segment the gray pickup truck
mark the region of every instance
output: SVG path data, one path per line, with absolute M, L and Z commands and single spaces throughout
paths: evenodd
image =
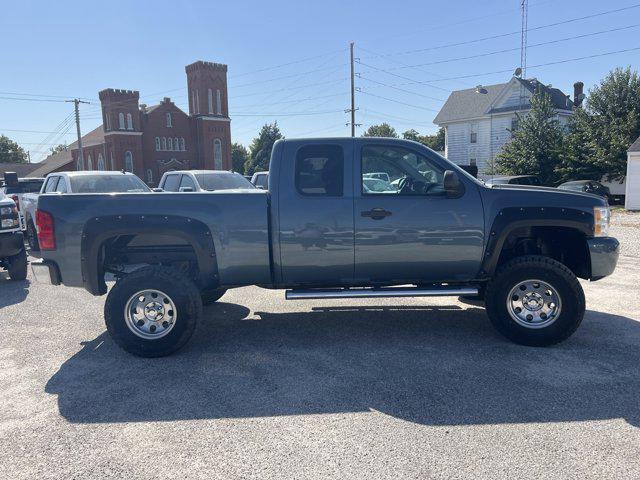
M 609 209 L 605 200 L 593 195 L 539 187 L 506 185 L 486 186 L 428 148 L 410 141 L 376 138 L 335 138 L 277 141 L 272 152 L 268 189 L 172 194 L 168 193 L 40 195 L 36 221 L 43 261 L 32 265 L 35 278 L 44 282 L 85 288 L 94 295 L 108 294 L 105 307 L 106 326 L 114 341 L 127 351 L 140 356 L 166 356 L 183 346 L 193 333 L 204 304 L 216 301 L 230 288 L 251 285 L 286 290 L 286 299 L 434 296 L 476 296 L 483 300 L 490 320 L 498 331 L 516 343 L 541 347 L 567 339 L 580 325 L 585 309 L 585 297 L 577 277 L 596 281 L 614 272 L 620 244 L 608 235 Z M 108 273 L 118 279 L 109 291 L 104 279 Z

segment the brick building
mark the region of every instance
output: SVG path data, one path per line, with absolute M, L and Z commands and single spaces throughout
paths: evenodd
M 45 175 L 53 171 L 78 170 L 126 170 L 134 173 L 151 185 L 155 185 L 165 171 L 181 169 L 208 169 L 227 170 L 231 168 L 231 148 L 230 119 L 228 113 L 227 65 L 198 61 L 185 67 L 187 78 L 189 113 L 185 113 L 168 98 L 153 106 L 139 104 L 139 91 L 108 88 L 99 92 L 103 124 L 83 137 L 83 160 L 80 156 L 76 141 L 68 151 L 49 156 L 31 175 Z

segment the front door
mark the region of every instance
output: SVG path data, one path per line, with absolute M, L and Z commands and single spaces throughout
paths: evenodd
M 433 152 L 419 147 L 385 144 L 379 141 L 362 142 L 355 156 L 354 209 L 355 229 L 355 282 L 362 284 L 376 283 L 391 284 L 465 281 L 477 276 L 482 258 L 484 229 L 483 209 L 478 187 L 473 181 L 460 175 L 465 189 L 458 198 L 451 198 L 444 191 L 443 177 L 448 164 Z

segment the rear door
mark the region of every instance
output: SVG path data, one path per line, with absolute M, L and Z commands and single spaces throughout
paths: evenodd
M 443 179 L 447 163 L 428 150 L 406 145 L 362 141 L 356 155 L 355 231 L 355 282 L 362 284 L 390 284 L 462 281 L 474 278 L 479 271 L 483 248 L 484 227 L 483 208 L 477 184 L 459 174 L 466 190 L 457 199 L 445 195 Z M 390 182 L 370 178 L 370 172 L 387 172 Z
M 280 261 L 283 283 L 288 285 L 325 286 L 349 285 L 353 282 L 354 242 L 352 151 L 352 141 L 330 143 L 326 141 L 315 144 L 307 142 L 286 142 L 277 180 Z

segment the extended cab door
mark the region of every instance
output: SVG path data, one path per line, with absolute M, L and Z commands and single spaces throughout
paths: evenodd
M 362 284 L 377 283 L 417 283 L 463 281 L 474 278 L 479 270 L 482 257 L 484 229 L 483 208 L 478 187 L 473 181 L 459 174 L 465 190 L 458 198 L 450 198 L 444 192 L 443 178 L 448 164 L 431 151 L 410 144 L 388 143 L 378 140 L 361 140 L 356 151 L 355 172 L 355 281 Z
M 277 225 L 279 237 L 276 263 L 280 262 L 282 283 L 290 286 L 297 285 L 325 287 L 330 286 L 350 285 L 353 279 L 354 245 L 352 147 L 352 141 L 327 141 L 284 142 L 284 148 L 276 168 L 270 172 L 270 188 L 276 188 L 272 195 L 277 196 Z

